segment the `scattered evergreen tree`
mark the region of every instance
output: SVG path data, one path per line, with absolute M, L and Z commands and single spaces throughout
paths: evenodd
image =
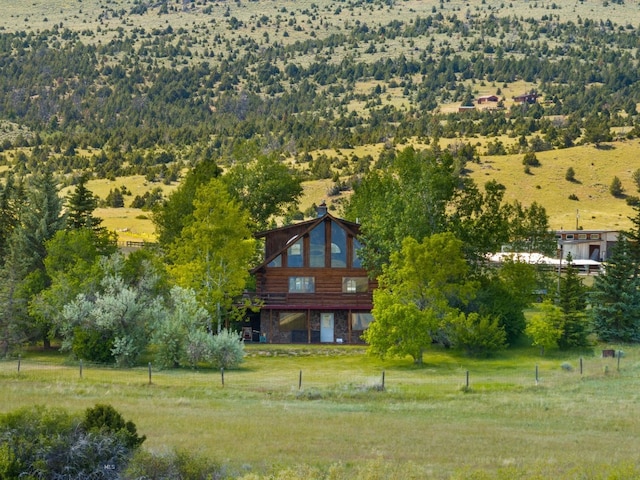
M 88 228 L 86 229 L 96 230 L 100 228 L 101 220 L 93 215 L 93 213 L 97 207 L 98 203 L 97 198 L 90 192 L 86 186 L 87 179 L 86 176 L 82 176 L 72 193 L 68 197 L 67 201 L 68 217 L 68 227 L 72 229 Z
M 582 347 L 587 346 L 588 342 L 587 337 L 591 330 L 589 320 L 586 315 L 587 299 L 587 290 L 578 274 L 577 270 L 574 266 L 571 254 L 567 254 L 567 266 L 564 275 L 560 278 L 560 282 L 557 303 L 562 312 L 563 317 L 562 328 L 562 334 L 558 341 L 559 348 Z
M 640 342 L 640 279 L 637 275 L 637 266 L 634 261 L 630 243 L 622 234 L 614 246 L 611 256 L 607 261 L 605 270 L 595 278 L 594 287 L 591 295 L 593 327 L 600 340 L 607 342 Z
M 610 194 L 615 197 L 620 197 L 623 195 L 624 189 L 622 185 L 622 183 L 619 177 L 615 176 L 614 177 L 610 185 L 609 190 Z

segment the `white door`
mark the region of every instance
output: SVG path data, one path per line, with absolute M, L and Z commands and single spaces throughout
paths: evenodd
M 334 343 L 334 313 L 321 313 L 321 327 L 320 338 L 321 342 L 326 343 Z

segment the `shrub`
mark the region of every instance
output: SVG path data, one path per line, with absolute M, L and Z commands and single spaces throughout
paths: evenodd
M 221 466 L 207 457 L 180 450 L 176 450 L 169 453 L 156 453 L 140 450 L 133 457 L 125 473 L 126 478 L 137 479 L 145 478 L 162 479 L 173 479 L 214 480 L 224 478 Z
M 579 201 L 579 198 L 574 194 L 570 194 L 568 197 L 569 200 L 578 201 Z
M 573 167 L 569 166 L 565 174 L 565 179 L 570 182 L 574 182 L 576 181 L 575 174 Z
M 239 333 L 224 329 L 218 334 L 213 337 L 209 359 L 214 367 L 227 369 L 236 367 L 244 360 L 244 344 Z
M 467 315 L 461 313 L 452 325 L 452 341 L 458 348 L 462 348 L 470 355 L 485 356 L 505 348 L 506 344 L 506 334 L 504 329 L 499 323 L 498 319 L 487 316 L 481 316 L 476 313 L 471 313 Z
M 103 404 L 97 404 L 92 408 L 86 410 L 84 419 L 82 423 L 82 428 L 88 432 L 96 432 L 113 434 L 121 438 L 126 446 L 131 449 L 135 449 L 145 441 L 146 436 L 138 437 L 136 426 L 130 421 L 125 421 L 121 414 L 114 409 L 111 405 Z
M 0 416 L 0 478 L 62 478 L 70 480 L 92 478 L 111 480 L 119 479 L 133 451 L 144 441 L 144 437 L 137 436 L 133 423 L 125 421 L 112 407 L 103 405 L 87 411 L 84 421 L 60 409 L 50 409 L 40 406 L 33 406 Z
M 523 165 L 537 167 L 541 165 L 535 153 L 533 152 L 528 152 L 524 155 L 523 160 Z

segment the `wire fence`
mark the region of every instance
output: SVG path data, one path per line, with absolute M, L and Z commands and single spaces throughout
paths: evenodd
M 152 363 L 132 368 L 118 368 L 82 361 L 60 363 L 19 357 L 14 359 L 0 361 L 0 380 L 7 379 L 42 382 L 80 382 L 112 385 L 137 386 L 150 385 L 198 389 L 214 387 L 243 390 L 264 391 L 363 390 L 382 390 L 387 391 L 422 388 L 440 392 L 498 390 L 518 389 L 536 386 L 561 387 L 585 380 L 636 372 L 631 363 L 620 351 L 604 351 L 603 357 L 578 357 L 568 361 L 555 361 L 541 358 L 540 364 L 532 363 L 528 366 L 483 369 L 481 364 L 475 363 L 473 368 L 466 368 L 462 365 L 445 368 L 431 368 L 427 365 L 420 369 L 385 370 L 381 369 L 342 369 L 329 368 L 325 371 L 316 366 L 312 368 L 297 367 L 293 358 L 290 366 L 258 373 L 255 369 L 218 370 L 214 369 L 156 369 Z

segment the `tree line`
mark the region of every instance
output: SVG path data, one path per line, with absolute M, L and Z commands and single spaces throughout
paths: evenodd
M 132 365 L 153 345 L 157 363 L 165 367 L 236 364 L 242 357 L 237 334 L 226 331 L 255 306 L 242 300 L 242 292 L 253 289 L 249 269 L 260 260 L 261 247 L 252 233 L 275 226 L 275 220 L 291 214 L 301 193 L 300 178 L 288 170 L 277 156 L 261 156 L 223 172 L 213 160 L 199 163 L 188 174 L 177 190 L 155 208 L 153 215 L 159 242 L 157 250 L 144 249 L 125 256 L 117 251 L 114 234 L 107 231 L 93 213 L 98 203 L 82 176 L 66 199 L 60 197 L 56 178 L 48 169 L 23 178 L 10 176 L 0 191 L 0 280 L 0 345 L 4 357 L 27 343 L 59 341 L 63 349 L 83 360 Z M 623 233 L 603 274 L 597 277 L 593 290 L 588 293 L 568 258 L 567 272 L 556 281 L 556 271 L 537 268 L 515 258 L 497 267 L 487 257 L 507 246 L 514 252 L 537 252 L 555 255 L 556 247 L 544 207 L 503 201 L 504 187 L 492 180 L 481 188 L 465 175 L 466 150 L 432 148 L 427 150 L 384 151 L 376 161 L 385 166 L 360 175 L 345 210 L 346 218 L 361 221 L 362 262 L 381 287 L 374 292 L 374 321 L 364 338 L 379 355 L 410 354 L 418 363 L 432 343 L 463 349 L 473 355 L 484 355 L 522 342 L 525 333 L 541 347 L 586 347 L 596 338 L 605 341 L 639 341 L 640 321 L 635 313 L 640 255 L 640 212 L 634 220 L 634 229 Z M 523 310 L 544 297 L 549 301 L 542 315 L 527 323 Z

